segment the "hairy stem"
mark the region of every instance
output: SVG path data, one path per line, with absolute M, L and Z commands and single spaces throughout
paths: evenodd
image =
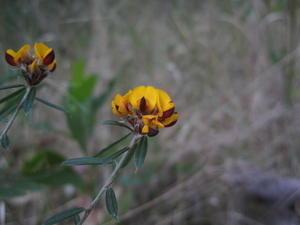
M 19 112 L 27 98 L 31 90 L 31 87 L 27 87 L 26 90 L 25 94 L 24 95 L 18 105 L 15 111 L 12 116 L 9 120 L 5 127 L 2 131 L 0 136 L 0 140 L 6 135 L 8 131 L 11 127 L 17 116 Z
M 88 217 L 91 212 L 101 198 L 101 197 L 111 184 L 114 180 L 117 174 L 125 160 L 127 155 L 128 155 L 129 151 L 127 151 L 127 152 L 123 154 L 121 158 L 117 163 L 114 169 L 111 174 L 107 179 L 92 202 L 91 202 L 89 206 L 86 210 L 82 218 L 78 224 L 78 225 L 82 225 Z M 129 149 L 133 147 L 136 142 L 141 136 L 139 135 L 135 135 L 132 139 L 128 146 L 129 148 Z

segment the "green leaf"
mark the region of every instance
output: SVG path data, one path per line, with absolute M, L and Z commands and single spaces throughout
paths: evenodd
M 11 98 L 7 101 L 6 101 L 4 106 L 1 108 L 0 113 L 0 119 L 1 121 L 5 121 L 6 117 L 16 109 L 18 104 L 21 100 L 23 96 L 22 94 L 17 95 Z M 25 89 L 23 89 L 23 92 L 25 92 Z
M 143 165 L 147 152 L 148 144 L 148 140 L 146 136 L 143 136 L 138 144 L 137 150 L 135 152 L 135 164 L 137 169 L 141 168 L 142 164 Z
M 0 112 L 0 121 L 5 121 L 5 118 L 17 108 L 17 105 L 6 105 Z
M 73 218 L 74 225 L 78 225 L 80 221 L 80 217 L 77 213 Z
M 71 84 L 74 85 L 80 85 L 82 82 L 84 78 L 84 72 L 85 64 L 84 60 L 80 59 L 78 59 L 72 64 L 71 69 Z
M 101 123 L 104 125 L 110 125 L 115 126 L 124 127 L 130 130 L 131 131 L 133 131 L 133 129 L 124 123 L 117 121 L 111 120 L 107 120 Z
M 114 161 L 110 158 L 99 158 L 87 157 L 83 157 L 81 158 L 74 158 L 66 160 L 62 163 L 63 166 L 67 166 L 84 165 L 100 165 L 112 163 Z
M 25 114 L 28 114 L 30 111 L 32 107 L 36 94 L 36 88 L 34 87 L 32 87 L 24 103 L 24 110 Z
M 118 215 L 118 206 L 115 194 L 112 188 L 109 188 L 106 192 L 106 207 L 109 213 L 112 217 L 116 219 Z
M 107 159 L 111 159 L 112 161 L 119 157 L 120 156 L 124 153 L 129 150 L 129 147 L 125 147 L 120 150 L 114 153 L 108 157 L 107 158 Z
M 6 135 L 8 134 L 4 134 L 1 139 L 1 145 L 4 149 L 8 149 L 10 145 L 10 141 L 8 136 Z
M 40 102 L 46 105 L 47 106 L 48 106 L 57 110 L 61 111 L 65 113 L 69 113 L 67 110 L 62 107 L 49 102 L 40 98 L 36 97 L 35 99 Z
M 128 133 L 128 134 L 124 136 L 118 140 L 114 142 L 108 146 L 99 151 L 94 157 L 99 157 L 105 154 L 105 153 L 112 152 L 118 148 L 119 148 L 119 146 L 123 144 L 127 141 L 128 141 L 131 134 L 132 133 Z
M 2 86 L 0 84 L 0 90 L 10 89 L 13 88 L 24 87 L 24 85 L 20 84 L 16 84 L 18 85 L 14 85 Z
M 2 104 L 2 103 L 7 101 L 8 100 L 9 100 L 14 97 L 22 94 L 25 90 L 25 88 L 22 88 L 8 95 L 1 99 L 0 100 L 0 104 Z
M 77 215 L 85 210 L 85 208 L 72 208 L 74 209 L 70 209 L 57 214 L 46 220 L 43 224 L 44 225 L 51 225 L 56 224 L 61 221 L 74 216 Z
M 121 165 L 121 169 L 122 168 L 126 167 L 131 160 L 137 148 L 138 144 L 135 144 L 130 150 L 129 148 L 129 152 L 124 160 L 123 164 Z

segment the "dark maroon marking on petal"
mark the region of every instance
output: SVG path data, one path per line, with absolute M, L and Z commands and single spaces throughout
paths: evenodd
M 54 72 L 54 71 L 56 68 L 56 64 L 55 62 L 54 66 L 50 71 L 50 72 Z
M 163 113 L 162 119 L 163 118 L 164 119 L 169 117 L 174 113 L 175 107 L 172 108 L 164 112 Z
M 148 136 L 151 137 L 156 136 L 159 132 L 159 130 L 158 129 L 154 129 L 150 127 L 149 129 Z
M 143 96 L 140 102 L 140 110 L 143 114 L 146 110 L 146 101 L 144 97 Z
M 43 60 L 43 64 L 47 66 L 51 64 L 54 60 L 55 58 L 55 54 L 53 49 L 52 51 L 48 53 L 48 56 L 47 54 Z
M 12 56 L 7 53 L 5 53 L 5 58 L 8 64 L 10 64 L 12 66 L 17 66 L 17 65 L 13 57 L 14 56 Z
M 164 126 L 166 127 L 170 127 L 176 124 L 177 120 L 175 121 L 174 121 Z
M 119 105 L 115 105 L 116 110 L 118 111 L 119 109 Z

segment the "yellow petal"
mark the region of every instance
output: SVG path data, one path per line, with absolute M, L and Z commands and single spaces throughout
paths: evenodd
M 157 120 L 153 120 L 151 121 L 153 125 L 157 126 L 159 128 L 164 128 L 165 127 L 162 123 Z
M 30 45 L 27 44 L 23 46 L 18 50 L 17 55 L 17 57 L 16 55 L 18 61 L 21 59 L 23 59 L 27 57 L 28 57 L 30 49 Z
M 164 91 L 160 89 L 157 89 L 158 94 L 159 98 L 158 102 L 157 106 L 158 105 L 159 116 L 161 117 L 164 114 L 162 113 L 173 108 L 175 108 L 175 105 L 172 100 L 170 96 Z
M 30 67 L 28 67 L 31 72 L 32 72 L 36 71 L 37 67 L 37 61 L 35 60 L 28 66 Z
M 162 121 L 162 124 L 166 127 L 168 127 L 174 125 L 177 121 L 179 117 L 179 114 L 175 113 L 173 115 L 169 117 Z
M 53 49 L 49 47 L 42 43 L 35 43 L 34 47 L 35 53 L 35 55 L 42 63 L 43 61 L 47 55 L 53 51 Z
M 141 134 L 145 134 L 149 133 L 149 126 L 148 125 L 144 125 L 141 132 L 143 133 Z
M 121 95 L 117 94 L 112 102 L 113 113 L 120 116 L 128 116 L 128 112 L 129 113 L 126 106 L 127 103 Z
M 129 102 L 135 110 L 140 110 L 140 104 L 143 96 L 146 102 L 146 110 L 148 111 L 152 111 L 155 107 L 157 103 L 158 97 L 157 91 L 154 87 L 150 86 L 144 87 L 146 86 L 139 86 L 135 88 L 134 88 L 131 93 L 129 97 Z

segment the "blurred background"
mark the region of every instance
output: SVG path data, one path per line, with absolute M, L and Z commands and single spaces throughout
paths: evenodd
M 158 136 L 150 139 L 150 147 L 144 167 L 136 173 L 133 165 L 125 169 L 114 184 L 120 208 L 120 224 L 190 225 L 237 224 L 236 217 L 244 216 L 235 212 L 231 181 L 242 173 L 258 171 L 253 174 L 271 173 L 283 177 L 299 177 L 300 153 L 300 111 L 299 46 L 300 4 L 298 0 L 154 0 L 150 1 L 130 0 L 17 0 L 13 1 L 1 0 L 0 17 L 0 49 L 3 54 L 0 63 L 0 85 L 17 83 L 16 71 L 4 62 L 4 53 L 7 48 L 18 49 L 23 45 L 43 42 L 56 50 L 57 70 L 48 76 L 37 96 L 70 109 L 72 118 L 36 102 L 32 113 L 27 116 L 20 116 L 10 132 L 11 148 L 1 153 L 0 164 L 0 224 L 15 225 L 37 225 L 56 213 L 75 206 L 87 206 L 110 171 L 109 167 L 84 167 L 64 168 L 58 165 L 66 158 L 91 156 L 110 143 L 126 134 L 124 130 L 101 125 L 102 120 L 117 119 L 111 112 L 111 100 L 116 93 L 126 94 L 127 90 L 139 85 L 151 85 L 165 90 L 172 96 L 181 117 L 176 126 L 160 131 Z M 87 220 L 86 225 L 117 224 L 108 214 L 102 201 Z M 9 92 L 1 91 L 1 97 Z

